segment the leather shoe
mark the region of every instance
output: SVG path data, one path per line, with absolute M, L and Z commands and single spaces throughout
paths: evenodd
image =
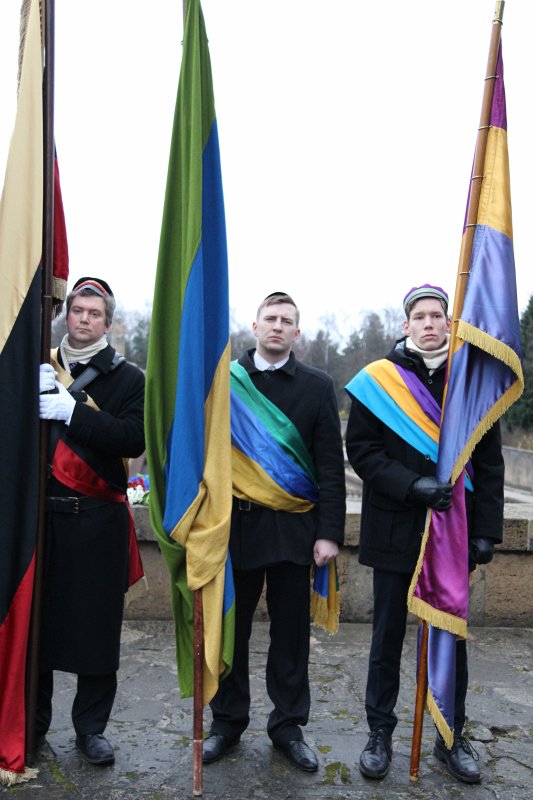
M 106 738 L 101 734 L 91 734 L 79 735 L 76 736 L 76 747 L 80 749 L 86 760 L 95 765 L 108 765 L 113 764 L 115 760 L 113 748 Z
M 209 764 L 215 762 L 221 758 L 233 747 L 239 742 L 241 736 L 230 737 L 220 734 L 212 733 L 203 741 L 203 764 Z
M 359 764 L 360 772 L 366 777 L 379 780 L 385 777 L 389 772 L 392 755 L 392 744 L 391 737 L 385 730 L 379 729 L 371 732 L 366 746 L 360 755 Z
M 302 770 L 308 772 L 316 772 L 318 768 L 318 761 L 316 755 L 303 739 L 296 739 L 286 742 L 278 743 L 274 742 L 274 746 L 283 753 L 292 764 Z
M 441 736 L 437 735 L 433 751 L 433 754 L 441 761 L 445 763 L 450 773 L 460 781 L 470 784 L 475 784 L 481 782 L 481 777 L 479 768 L 476 762 L 479 760 L 478 754 L 471 744 L 469 740 L 461 734 L 455 734 L 452 748 L 448 750 Z

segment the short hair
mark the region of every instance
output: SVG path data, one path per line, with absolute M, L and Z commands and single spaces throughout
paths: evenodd
M 89 297 L 100 297 L 104 300 L 105 312 L 105 321 L 108 328 L 111 324 L 116 306 L 116 302 L 114 296 L 109 294 L 104 295 L 88 287 L 84 287 L 80 291 L 72 290 L 68 295 L 66 299 L 66 312 L 68 317 L 73 299 L 78 296 Z
M 283 292 L 274 292 L 270 294 L 262 301 L 257 310 L 256 318 L 258 318 L 262 309 L 273 305 L 285 303 L 294 306 L 296 318 L 296 325 L 299 326 L 300 318 L 300 312 L 295 302 L 290 295 Z

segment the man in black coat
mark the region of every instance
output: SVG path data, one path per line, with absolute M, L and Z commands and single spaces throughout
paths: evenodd
M 366 777 L 381 779 L 388 773 L 392 754 L 392 734 L 397 722 L 394 711 L 399 689 L 401 655 L 407 620 L 407 594 L 419 555 L 427 508 L 446 509 L 451 503 L 451 485 L 437 482 L 435 477 L 436 465 L 429 453 L 417 448 L 380 419 L 376 409 L 371 410 L 372 401 L 363 401 L 352 395 L 352 405 L 346 435 L 346 448 L 349 461 L 363 481 L 363 491 L 359 561 L 373 568 L 374 615 L 365 704 L 370 736 L 359 762 L 360 770 Z M 398 341 L 386 360 L 407 371 L 428 391 L 438 405 L 442 405 L 449 340 L 448 295 L 439 287 L 427 284 L 410 290 L 404 300 L 406 337 Z M 470 570 L 492 559 L 494 545 L 502 540 L 504 468 L 499 424 L 486 433 L 473 452 L 474 492 L 466 492 Z M 466 641 L 457 641 L 454 740 L 452 749 L 448 750 L 439 734 L 433 752 L 458 780 L 476 784 L 480 779 L 477 757 L 463 733 L 468 676 Z M 358 393 L 351 382 L 346 390 Z
M 296 429 L 313 464 L 318 486 L 318 501 L 312 509 L 300 513 L 281 510 L 234 497 L 231 525 L 230 546 L 236 595 L 235 646 L 232 672 L 222 682 L 211 704 L 213 719 L 209 736 L 204 743 L 204 764 L 216 761 L 237 743 L 249 723 L 250 694 L 249 685 L 248 648 L 253 616 L 266 578 L 266 600 L 271 623 L 266 675 L 267 690 L 274 706 L 268 721 L 268 733 L 274 745 L 296 766 L 306 771 L 316 771 L 318 764 L 315 753 L 304 741 L 301 728 L 308 720 L 310 705 L 308 670 L 310 630 L 310 567 L 313 561 L 318 567 L 327 564 L 336 557 L 344 536 L 345 510 L 345 474 L 338 410 L 332 381 L 324 372 L 300 363 L 290 349 L 299 336 L 299 312 L 289 295 L 279 292 L 268 296 L 260 305 L 253 327 L 258 346 L 244 353 L 238 362 L 257 390 L 281 412 Z
M 109 285 L 101 279 L 80 278 L 67 298 L 67 332 L 51 364 L 40 365 L 40 417 L 56 422 L 50 426 L 50 476 L 47 487 L 44 574 L 40 652 L 40 670 L 36 719 L 37 745 L 43 744 L 52 716 L 53 669 L 77 674 L 77 690 L 72 709 L 77 746 L 90 763 L 101 765 L 114 763 L 114 749 L 103 735 L 116 694 L 124 595 L 128 587 L 130 568 L 136 545 L 126 494 L 128 476 L 124 458 L 140 456 L 144 449 L 144 377 L 142 371 L 125 361 L 107 342 L 106 334 L 111 325 L 115 301 Z

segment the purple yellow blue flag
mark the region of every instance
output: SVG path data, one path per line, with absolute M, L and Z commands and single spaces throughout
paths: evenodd
M 183 51 L 169 162 L 148 354 L 145 421 L 150 484 L 150 518 L 170 572 L 180 691 L 183 696 L 193 695 L 193 591 L 202 588 L 204 641 L 204 704 L 215 694 L 220 677 L 230 668 L 233 652 L 234 593 L 228 546 L 232 502 L 229 385 L 229 315 L 227 247 L 218 137 L 207 35 L 200 0 L 187 0 L 184 28 Z
M 475 230 L 468 269 L 468 281 L 462 308 L 454 310 L 448 367 L 438 450 L 437 480 L 454 483 L 451 508 L 446 511 L 429 510 L 419 560 L 409 593 L 408 608 L 421 619 L 429 623 L 428 690 L 427 704 L 439 731 L 450 748 L 453 740 L 455 674 L 455 637 L 466 637 L 468 612 L 468 538 L 464 493 L 465 468 L 476 445 L 487 431 L 519 397 L 523 390 L 520 335 L 514 259 L 507 138 L 507 124 L 501 43 L 495 71 L 487 144 L 482 171 L 470 179 L 482 181 L 476 221 L 464 225 L 462 251 L 463 256 L 467 231 L 472 226 Z M 471 196 L 469 191 L 466 220 L 470 219 L 469 207 Z

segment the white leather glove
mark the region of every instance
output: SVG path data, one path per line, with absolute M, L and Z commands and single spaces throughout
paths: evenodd
M 62 384 L 54 380 L 54 386 L 58 391 L 57 393 L 40 395 L 39 399 L 40 419 L 57 420 L 62 421 L 69 425 L 75 407 L 76 401 Z
M 45 363 L 40 365 L 39 372 L 39 393 L 51 391 L 55 389 L 55 379 L 58 373 L 54 369 L 51 364 Z

